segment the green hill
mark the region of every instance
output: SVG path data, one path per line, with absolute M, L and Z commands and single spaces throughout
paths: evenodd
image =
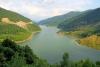
M 40 21 L 39 24 L 43 25 L 52 26 L 58 26 L 58 25 L 66 20 L 76 16 L 80 14 L 81 12 L 74 11 L 76 12 L 73 11 L 71 12 L 70 12 L 66 14 L 53 17 Z
M 97 9 L 85 11 L 81 14 L 78 16 L 72 18 L 68 20 L 66 20 L 66 23 L 63 23 L 59 24 L 58 28 L 59 28 L 65 31 L 76 31 L 80 30 L 85 32 L 84 35 L 86 34 L 89 35 L 95 34 L 100 35 L 100 27 L 99 29 L 100 25 L 100 8 L 97 8 Z M 83 34 L 82 33 L 82 35 L 83 35 Z
M 98 9 L 88 10 L 83 12 L 79 15 L 75 17 L 69 19 L 64 22 L 62 22 L 62 23 L 58 25 L 58 28 L 62 29 L 60 30 L 66 32 L 65 34 L 74 36 L 79 38 L 81 39 L 77 40 L 80 44 L 85 45 L 86 45 L 93 48 L 100 49 L 100 48 L 96 48 L 96 47 L 100 47 L 100 41 L 99 43 L 100 39 L 100 8 L 96 8 Z
M 32 33 L 40 30 L 40 29 L 36 23 L 35 23 L 31 20 L 15 12 L 11 11 L 1 8 L 0 9 L 0 41 L 5 40 L 3 39 L 9 38 L 15 41 L 22 41 L 30 37 L 31 34 L 32 36 Z
M 5 8 L 0 8 L 0 22 L 2 18 L 6 18 L 6 17 L 10 19 L 11 21 L 16 22 L 21 20 L 22 21 L 27 22 L 31 22 L 31 20 L 15 12 L 9 10 L 3 9 Z

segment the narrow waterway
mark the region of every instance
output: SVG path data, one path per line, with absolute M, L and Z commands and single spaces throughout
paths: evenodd
M 83 46 L 77 44 L 79 43 L 75 42 L 75 40 L 67 36 L 65 36 L 57 34 L 58 29 L 54 27 L 51 27 L 41 26 L 42 30 L 41 32 L 34 36 L 33 36 L 32 40 L 28 41 L 22 44 L 25 45 L 29 45 L 35 54 L 39 57 L 46 60 L 50 63 L 56 63 L 60 61 L 61 61 L 63 53 L 66 52 L 68 52 L 70 56 L 70 60 L 76 61 L 82 59 L 86 58 L 85 59 L 89 58 L 91 60 L 95 61 L 99 60 L 100 62 L 100 51 L 98 50 Z

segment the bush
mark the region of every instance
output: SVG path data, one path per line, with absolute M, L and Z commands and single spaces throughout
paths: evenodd
M 15 51 L 17 51 L 16 43 L 9 39 L 5 39 L 2 43 L 3 48 L 4 47 L 8 47 L 14 50 Z
M 33 62 L 34 58 L 31 48 L 30 50 L 30 47 L 26 46 L 25 46 L 25 56 L 26 60 L 25 58 L 27 64 L 32 64 L 34 61 Z
M 12 56 L 16 53 L 10 48 L 5 48 L 4 53 L 4 57 L 5 57 L 7 61 L 11 60 Z

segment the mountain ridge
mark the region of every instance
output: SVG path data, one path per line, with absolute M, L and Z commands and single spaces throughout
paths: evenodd
M 88 46 L 89 47 L 94 48 L 100 50 L 100 8 L 97 8 L 93 10 L 89 10 L 84 12 L 78 16 L 76 17 L 72 17 L 74 18 L 69 19 L 69 22 L 67 19 L 65 23 L 62 22 L 62 23 L 58 25 L 58 28 L 62 30 L 59 31 L 65 32 L 66 35 L 70 35 L 75 37 L 79 39 L 77 40 L 76 40 L 79 44 Z M 96 46 L 98 47 L 95 47 Z
M 67 19 L 71 18 L 78 15 L 79 14 L 81 13 L 77 11 L 71 11 L 71 12 L 61 15 L 56 16 L 43 20 L 38 23 L 38 24 L 50 26 L 57 26 L 62 22 L 63 22 Z

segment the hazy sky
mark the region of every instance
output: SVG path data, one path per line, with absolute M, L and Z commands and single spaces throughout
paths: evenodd
M 10 10 L 15 11 L 22 14 L 23 15 L 28 17 L 36 21 L 37 21 L 50 17 L 63 14 L 68 12 L 71 11 L 81 11 L 89 9 L 92 9 L 100 7 L 100 0 L 0 0 L 0 7 L 2 7 Z

